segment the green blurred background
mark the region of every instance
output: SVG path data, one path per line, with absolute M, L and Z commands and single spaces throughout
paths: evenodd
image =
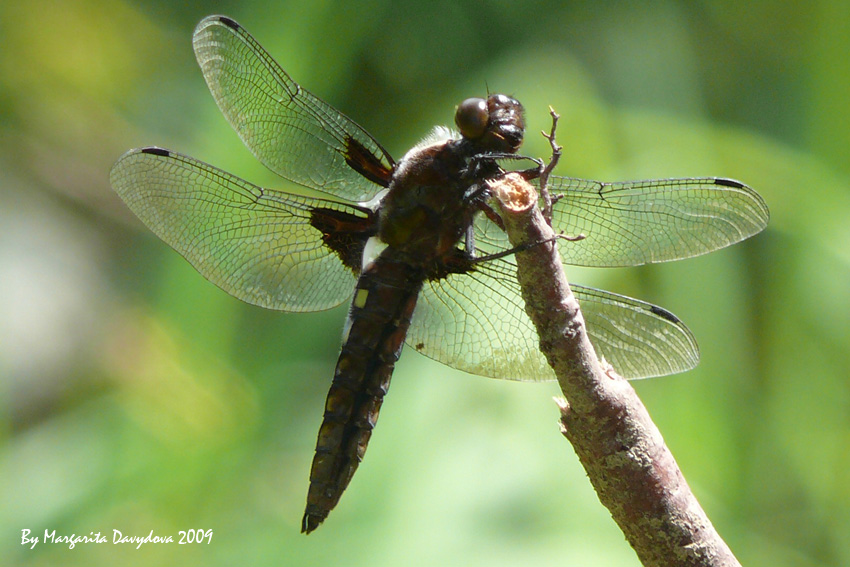
M 108 168 L 128 148 L 154 144 L 187 153 L 264 186 L 288 187 L 252 158 L 217 110 L 193 58 L 190 34 L 203 15 L 225 13 L 243 24 L 295 79 L 357 120 L 398 158 L 435 124 L 450 123 L 456 102 L 489 91 L 510 93 L 525 103 L 530 125 L 525 154 L 546 156 L 547 104 L 561 113 L 562 174 L 611 180 L 720 174 L 746 181 L 763 195 L 773 212 L 768 230 L 743 244 L 698 259 L 631 270 L 568 270 L 571 278 L 657 303 L 683 317 L 700 341 L 703 359 L 696 371 L 635 384 L 704 508 L 744 565 L 842 566 L 850 564 L 850 190 L 850 4 L 843 0 L 806 2 L 579 3 L 559 1 L 156 2 L 13 0 L 0 3 L 0 536 L 0 562 L 7 565 L 638 565 L 638 561 L 593 492 L 571 448 L 558 432 L 554 384 L 507 383 L 458 373 L 409 351 L 403 355 L 366 460 L 330 520 L 308 538 L 299 534 L 310 463 L 346 309 L 303 315 L 280 314 L 242 304 L 208 283 L 133 217 L 107 185 Z M 191 528 L 215 530 L 211 545 L 112 545 L 112 529 L 131 535 L 172 535 Z M 65 535 L 104 531 L 110 544 L 21 546 L 22 528 L 41 536 L 46 527 Z

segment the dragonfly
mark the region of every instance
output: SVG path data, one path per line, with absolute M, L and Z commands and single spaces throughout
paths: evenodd
M 504 177 L 505 156 L 517 156 L 525 131 L 524 108 L 516 99 L 499 93 L 463 101 L 454 113 L 457 130 L 439 127 L 397 161 L 361 126 L 296 83 L 247 31 L 231 18 L 218 15 L 204 18 L 194 30 L 193 47 L 204 78 L 221 112 L 257 159 L 284 179 L 323 194 L 323 198 L 261 187 L 191 157 L 161 147 L 134 148 L 119 158 L 109 174 L 112 188 L 147 227 L 178 252 L 208 280 L 238 299 L 261 307 L 290 312 L 314 312 L 349 302 L 349 311 L 313 459 L 302 532 L 313 532 L 335 507 L 362 460 L 403 345 L 447 365 L 476 375 L 529 382 L 555 378 L 539 349 L 537 334 L 524 310 L 510 245 L 492 203 L 488 183 Z M 733 244 L 763 230 L 770 216 L 764 200 L 743 182 L 721 177 L 670 179 L 610 183 L 552 175 L 547 184 L 554 197 L 551 215 L 552 226 L 565 234 L 584 236 L 559 248 L 564 263 L 594 267 L 631 266 L 689 258 Z M 692 332 L 667 309 L 607 291 L 574 285 L 590 339 L 598 353 L 628 380 L 670 374 L 692 369 L 700 358 Z

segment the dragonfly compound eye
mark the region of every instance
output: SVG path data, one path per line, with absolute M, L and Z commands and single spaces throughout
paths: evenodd
M 461 133 L 464 137 L 472 139 L 480 137 L 485 131 L 489 121 L 489 114 L 486 100 L 481 98 L 468 98 L 461 103 L 457 108 L 455 118 L 455 122 Z

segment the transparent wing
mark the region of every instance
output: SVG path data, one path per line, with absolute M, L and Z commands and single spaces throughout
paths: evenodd
M 589 337 L 598 354 L 606 359 L 618 373 L 629 379 L 645 378 L 679 373 L 693 368 L 699 363 L 699 349 L 695 338 L 685 324 L 669 311 L 655 305 L 625 296 L 598 289 L 570 284 L 571 289 L 578 300 L 587 325 Z
M 554 373 L 539 350 L 537 333 L 525 312 L 514 264 L 511 259 L 505 258 L 477 265 L 475 271 L 427 283 L 420 295 L 406 342 L 412 348 L 447 365 L 475 374 L 502 379 L 533 381 L 554 379 Z M 668 311 L 654 305 L 605 291 L 571 284 L 571 289 L 579 301 L 589 336 L 598 354 L 606 359 L 624 377 L 634 379 L 678 373 L 694 367 L 700 358 L 695 338 L 684 324 Z
M 207 279 L 237 298 L 262 307 L 290 311 L 316 311 L 336 306 L 351 297 L 356 275 L 345 264 L 342 256 L 327 246 L 323 232 L 314 227 L 317 213 L 331 217 L 370 220 L 362 209 L 335 202 L 298 196 L 261 188 L 195 159 L 159 148 L 143 148 L 129 151 L 118 160 L 110 174 L 111 185 L 134 213 L 157 235 L 181 254 Z
M 525 312 L 515 269 L 510 263 L 497 260 L 479 266 L 473 271 L 427 282 L 420 293 L 406 340 L 407 344 L 422 354 L 455 368 L 474 374 L 501 379 L 534 381 L 554 379 L 554 373 L 539 350 L 537 333 Z
M 211 92 L 223 114 L 253 154 L 268 168 L 291 181 L 352 201 L 367 201 L 388 184 L 394 161 L 377 141 L 353 121 L 294 82 L 253 37 L 234 21 L 224 16 L 208 16 L 197 25 L 193 41 L 196 57 Z
M 608 183 L 573 178 L 552 176 L 549 185 L 552 195 L 558 199 L 553 208 L 553 229 L 569 236 L 585 235 L 584 239 L 559 246 L 564 263 L 595 267 L 631 266 L 681 259 L 701 255 L 738 242 L 760 231 L 768 224 L 769 212 L 764 200 L 752 189 L 737 181 L 721 178 L 689 178 Z M 493 251 L 510 247 L 505 234 L 481 215 L 476 224 L 476 237 L 484 250 Z

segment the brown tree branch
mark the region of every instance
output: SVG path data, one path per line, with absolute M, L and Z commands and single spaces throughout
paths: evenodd
M 572 444 L 601 502 L 606 506 L 645 566 L 741 566 L 728 547 L 719 536 L 692 493 L 663 439 L 631 385 L 598 359 L 588 338 L 578 303 L 568 286 L 552 231 L 540 213 L 536 190 L 519 175 L 509 174 L 492 185 L 512 245 L 516 247 L 535 242 L 542 243 L 517 254 L 518 274 L 527 311 L 538 331 L 541 350 L 554 370 L 566 400 L 560 402 L 562 433 Z

